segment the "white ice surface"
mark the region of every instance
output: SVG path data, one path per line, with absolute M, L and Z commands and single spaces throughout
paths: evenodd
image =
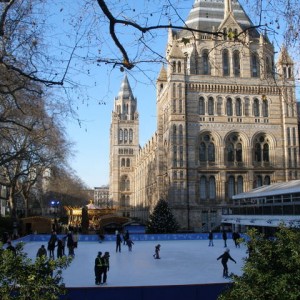
M 214 240 L 214 247 L 208 247 L 208 240 L 181 240 L 169 241 L 134 241 L 132 252 L 128 252 L 128 247 L 122 245 L 121 253 L 115 251 L 115 242 L 106 241 L 102 243 L 92 242 L 79 242 L 78 247 L 75 251 L 75 257 L 70 267 L 63 272 L 64 283 L 69 287 L 95 287 L 94 266 L 94 262 L 98 252 L 110 251 L 110 268 L 107 281 L 108 286 L 141 286 L 164 285 L 178 285 L 228 282 L 229 280 L 222 277 L 223 268 L 221 264 L 221 260 L 216 259 L 225 251 L 223 240 Z M 241 269 L 244 263 L 243 258 L 247 257 L 245 246 L 236 249 L 232 240 L 228 240 L 227 243 L 231 256 L 236 260 L 236 264 L 230 260 L 228 262 L 229 273 L 233 272 L 238 275 L 242 273 Z M 31 242 L 25 244 L 24 250 L 28 253 L 28 257 L 35 259 L 36 252 L 43 242 Z M 158 243 L 161 244 L 160 259 L 154 259 L 153 256 L 155 247 Z

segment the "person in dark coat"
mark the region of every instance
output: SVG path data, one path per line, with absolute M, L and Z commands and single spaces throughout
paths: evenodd
M 209 246 L 214 246 L 213 241 L 213 235 L 212 231 L 210 231 L 208 236 L 209 242 Z
M 105 252 L 105 253 L 102 259 L 103 265 L 103 285 L 104 285 L 108 284 L 106 283 L 107 279 L 107 273 L 109 270 L 109 256 L 110 258 L 109 252 Z
M 57 236 L 55 231 L 53 231 L 48 242 L 48 246 L 49 256 L 50 258 L 54 259 L 54 251 L 56 244 L 57 240 Z
M 100 285 L 101 284 L 103 269 L 103 265 L 102 252 L 98 252 L 98 254 L 95 260 L 94 272 L 95 274 L 95 283 L 96 285 Z
M 119 252 L 117 251 L 121 252 L 121 238 L 120 233 L 117 233 L 116 238 L 116 252 Z
M 132 251 L 132 245 L 134 245 L 134 242 L 129 238 L 128 237 L 127 242 L 128 250 L 131 251 Z
M 57 258 L 61 258 L 63 255 L 64 250 L 63 241 L 60 239 L 58 239 L 57 244 Z
M 239 238 L 240 240 L 240 234 L 237 232 L 233 232 L 232 237 L 234 241 L 235 245 L 236 248 L 240 248 L 240 243 Z
M 44 245 L 40 245 L 42 246 L 38 249 L 36 256 L 36 257 L 40 257 L 41 258 L 43 256 L 47 257 L 47 251 Z
M 160 249 L 161 245 L 159 244 L 155 246 L 155 254 L 152 256 L 156 259 L 160 259 Z
M 227 247 L 227 234 L 225 230 L 223 230 L 222 235 L 222 236 L 224 243 L 224 247 Z
M 69 256 L 73 256 L 75 255 L 74 250 L 74 245 L 73 236 L 71 231 L 69 231 L 69 233 L 67 235 L 67 247 L 69 251 L 68 250 L 68 254 Z
M 223 266 L 223 276 L 224 278 L 228 278 L 228 268 L 227 263 L 229 259 L 236 263 L 236 261 L 231 257 L 229 253 L 231 251 L 227 248 L 223 254 L 217 258 L 217 260 L 221 259 L 221 262 Z

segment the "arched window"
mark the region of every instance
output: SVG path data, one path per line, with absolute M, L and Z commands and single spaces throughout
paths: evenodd
M 215 147 L 213 143 L 209 143 L 208 148 L 208 161 L 210 162 L 214 162 L 215 160 Z
M 243 193 L 244 189 L 243 191 L 243 176 L 238 176 L 237 181 L 237 194 L 242 193 Z
M 123 130 L 121 129 L 119 129 L 119 142 L 123 142 Z
M 124 131 L 124 143 L 127 143 L 128 139 L 128 131 L 126 128 Z
M 181 73 L 181 63 L 179 60 L 177 64 L 178 72 L 179 73 Z
M 258 55 L 255 53 L 254 52 L 251 56 L 251 63 L 252 77 L 259 77 L 260 75 L 260 69 Z
M 243 150 L 242 139 L 239 135 L 238 133 L 232 133 L 226 140 L 226 147 L 225 147 L 227 163 L 228 162 L 231 164 L 235 162 L 235 163 L 239 163 L 243 162 Z
M 120 186 L 120 190 L 123 191 L 129 191 L 130 189 L 130 181 L 127 175 L 123 175 L 121 178 Z
M 172 96 L 174 99 L 176 96 L 176 85 L 177 84 L 173 83 Z
M 227 116 L 232 116 L 233 114 L 232 103 L 232 99 L 230 98 L 228 98 L 226 102 L 226 106 Z
M 205 176 L 201 176 L 200 180 L 199 191 L 200 196 L 200 200 L 206 200 L 207 196 L 207 191 L 206 178 Z
M 179 113 L 182 113 L 183 112 L 182 105 L 182 99 L 180 99 L 179 102 Z
M 128 157 L 126 160 L 126 167 L 130 167 L 130 159 Z
M 182 99 L 182 86 L 180 83 L 178 86 L 178 95 L 179 99 Z
M 209 59 L 208 51 L 206 50 L 204 50 L 202 54 L 203 64 L 203 75 L 208 75 L 210 74 Z
M 209 97 L 208 102 L 208 114 L 210 115 L 214 115 L 214 101 L 213 97 Z
M 262 158 L 261 151 L 261 144 L 259 143 L 258 142 L 255 146 L 255 153 L 254 157 L 256 162 L 261 162 L 261 156 Z
M 172 68 L 173 66 L 173 71 L 175 74 L 176 70 L 176 61 L 173 61 Z
M 206 156 L 206 145 L 203 141 L 201 144 L 200 142 L 199 153 L 199 158 L 200 162 L 204 162 L 207 161 Z
M 199 100 L 199 115 L 205 115 L 205 101 L 203 97 L 200 97 Z
M 242 114 L 242 105 L 241 100 L 242 99 L 238 98 L 236 100 L 236 107 L 235 105 L 236 109 L 236 116 L 241 116 Z
M 125 167 L 125 158 L 122 158 L 121 161 L 121 167 Z
M 239 51 L 234 51 L 233 56 L 233 60 L 234 76 L 236 77 L 240 77 L 240 55 Z
M 242 162 L 242 145 L 241 143 L 237 143 L 236 146 L 236 161 L 238 162 Z
M 227 49 L 226 49 L 222 51 L 224 52 L 222 54 L 223 66 L 223 75 L 225 76 L 229 76 L 230 74 L 229 56 L 229 53 Z
M 226 149 L 227 147 L 227 161 L 229 162 L 233 162 L 234 160 L 234 147 L 232 143 L 228 143 Z
M 231 198 L 232 198 L 233 195 L 235 195 L 235 180 L 234 176 L 230 176 L 228 179 L 228 197 Z
M 208 190 L 209 194 L 208 196 L 210 200 L 215 200 L 216 198 L 216 185 L 215 178 L 214 176 L 210 176 L 209 181 L 209 188 Z
M 269 162 L 269 146 L 268 144 L 264 144 L 263 147 L 263 161 L 265 162 Z
M 255 97 L 253 104 L 253 113 L 255 117 L 259 117 L 260 116 L 259 105 L 259 100 L 256 98 Z
M 215 147 L 213 139 L 209 134 L 204 134 L 200 136 L 199 153 L 199 161 L 201 162 L 205 162 L 209 161 L 210 162 L 214 162 L 215 160 Z
M 268 117 L 269 115 L 268 105 L 268 101 L 266 100 L 265 99 L 262 103 L 262 109 L 263 117 Z
M 183 127 L 180 123 L 179 128 L 179 144 L 182 145 L 183 143 Z
M 259 135 L 255 140 L 254 143 L 254 161 L 257 162 L 269 162 L 270 158 L 269 148 L 270 148 L 268 139 L 264 136 L 263 135 Z
M 131 129 L 129 129 L 129 143 L 132 143 L 133 141 L 133 130 Z
M 173 126 L 173 134 L 172 135 L 173 143 L 176 144 L 177 136 L 177 128 L 175 124 Z

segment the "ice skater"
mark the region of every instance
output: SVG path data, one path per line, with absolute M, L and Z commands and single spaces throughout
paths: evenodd
M 36 257 L 40 257 L 41 258 L 43 256 L 47 257 L 47 251 L 44 245 L 40 245 L 42 246 L 38 249 L 36 256 Z
M 95 283 L 96 285 L 100 285 L 101 284 L 103 269 L 103 258 L 101 257 L 102 253 L 103 252 L 98 252 L 98 254 L 95 260 L 94 272 L 95 274 Z
M 209 233 L 208 240 L 209 238 L 209 246 L 214 246 L 213 241 L 213 234 L 211 230 Z
M 109 252 L 105 252 L 105 253 L 102 259 L 103 265 L 103 283 L 101 284 L 106 285 L 107 283 L 106 284 L 107 279 L 107 273 L 109 270 L 109 256 L 110 258 Z
M 233 232 L 232 237 L 234 241 L 235 245 L 236 248 L 240 248 L 240 234 L 237 232 Z
M 128 250 L 131 251 L 132 251 L 132 245 L 134 245 L 134 242 L 129 238 L 128 237 L 127 242 Z
M 161 245 L 159 244 L 155 246 L 155 254 L 152 256 L 156 259 L 160 259 L 160 249 Z
M 55 231 L 53 231 L 48 242 L 48 248 L 47 246 L 49 253 L 49 257 L 53 259 L 54 259 L 54 251 L 56 244 L 57 240 L 57 236 Z
M 116 235 L 116 252 L 121 252 L 121 244 L 122 240 L 121 242 L 121 237 L 119 233 Z
M 217 258 L 217 260 L 221 259 L 221 262 L 223 266 L 223 276 L 224 278 L 228 278 L 228 268 L 227 263 L 229 259 L 236 263 L 236 261 L 231 257 L 229 253 L 231 251 L 227 248 L 223 254 Z
M 223 230 L 222 237 L 224 242 L 224 246 L 226 249 L 227 245 L 227 234 L 225 230 Z

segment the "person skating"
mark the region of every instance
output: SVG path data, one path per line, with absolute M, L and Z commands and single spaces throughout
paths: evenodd
M 109 252 L 105 252 L 102 260 L 103 264 L 103 285 L 106 285 L 107 284 L 106 280 L 107 282 L 107 273 L 109 270 L 109 256 L 110 258 Z
M 119 233 L 116 235 L 116 252 L 119 252 L 117 251 L 121 252 L 121 237 Z
M 71 231 L 69 231 L 67 235 L 67 242 L 68 254 L 69 256 L 73 256 L 75 255 L 74 250 L 74 246 L 73 235 Z
M 217 260 L 221 259 L 221 262 L 223 266 L 223 276 L 224 278 L 228 278 L 228 268 L 227 263 L 229 259 L 236 263 L 236 261 L 231 257 L 229 253 L 231 251 L 227 248 L 223 254 L 217 258 Z
M 96 285 L 100 285 L 101 284 L 103 269 L 103 260 L 101 256 L 102 254 L 102 252 L 98 252 L 98 254 L 95 260 L 94 272 L 95 274 L 95 283 Z
M 240 248 L 240 242 L 239 244 L 240 234 L 237 232 L 233 232 L 232 237 L 234 241 L 235 245 L 236 248 Z
M 64 248 L 63 241 L 60 239 L 58 239 L 57 244 L 57 258 L 61 258 L 63 256 L 64 252 Z
M 227 245 L 227 234 L 225 230 L 223 230 L 222 235 L 222 237 L 224 242 L 224 246 L 226 249 Z
M 36 256 L 36 257 L 40 257 L 41 258 L 43 256 L 47 257 L 47 251 L 44 245 L 40 245 L 42 246 L 38 249 Z
M 213 241 L 213 234 L 211 230 L 209 233 L 208 240 L 209 238 L 209 246 L 214 246 Z
M 159 244 L 155 246 L 155 254 L 152 256 L 156 259 L 160 259 L 160 249 L 161 245 Z
M 54 259 L 54 251 L 56 244 L 57 240 L 57 236 L 55 231 L 53 231 L 48 242 L 48 246 L 49 256 L 50 258 Z
M 129 238 L 128 237 L 127 242 L 128 250 L 131 251 L 132 251 L 132 245 L 134 245 L 134 242 Z

